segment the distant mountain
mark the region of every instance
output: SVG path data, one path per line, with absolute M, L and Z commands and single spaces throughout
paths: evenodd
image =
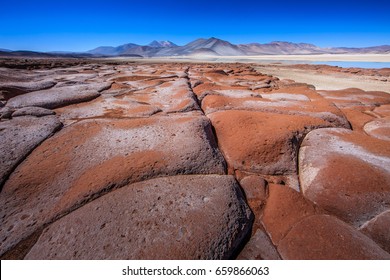
M 236 45 L 229 42 L 216 38 L 212 37 L 207 39 L 202 38 L 193 41 L 183 46 L 179 46 L 169 41 L 154 41 L 144 47 L 136 44 L 128 44 L 115 47 L 99 47 L 93 50 L 86 52 L 95 55 L 113 56 L 130 55 L 139 55 L 144 57 L 185 56 L 237 56 L 260 55 L 286 55 L 299 54 L 303 55 L 308 54 L 333 54 L 356 53 L 378 53 L 385 54 L 390 53 L 390 46 L 388 45 L 363 48 L 347 48 L 343 47 L 329 48 L 323 48 L 307 43 L 295 43 L 279 41 L 275 41 L 270 43 L 260 44 L 261 43 L 242 44 Z
M 126 53 L 130 49 L 141 46 L 139 45 L 130 43 L 128 44 L 121 45 L 117 47 L 105 46 L 98 47 L 92 50 L 86 52 L 88 53 L 96 55 L 113 56 L 118 56 Z
M 261 55 L 294 54 L 319 54 L 326 53 L 326 50 L 323 49 L 312 44 L 302 43 L 294 43 L 288 42 L 276 41 L 269 43 L 265 44 L 251 43 L 253 44 L 238 45 L 240 49 L 248 55 Z
M 153 41 L 147 45 L 140 45 L 132 43 L 121 45 L 116 47 L 110 46 L 101 46 L 83 53 L 63 52 L 55 52 L 45 53 L 25 51 L 12 51 L 4 49 L 0 49 L 0 56 L 33 56 L 56 57 L 113 57 L 117 56 L 138 57 L 153 57 L 176 56 L 233 56 L 278 55 L 290 55 L 299 54 L 303 55 L 314 54 L 356 54 L 360 53 L 365 54 L 390 54 L 390 45 L 377 46 L 362 48 L 348 48 L 344 47 L 322 48 L 312 44 L 277 41 L 263 44 L 258 43 L 242 44 L 236 45 L 226 41 L 212 37 L 207 39 L 201 38 L 193 41 L 183 46 L 179 46 L 169 41 Z
M 208 39 L 198 39 L 192 42 L 191 42 L 186 45 L 175 50 L 178 55 L 191 55 L 200 50 L 204 50 L 208 49 L 216 53 L 216 55 L 229 56 L 234 56 L 247 55 L 239 47 L 229 42 L 212 37 Z
M 170 41 L 157 41 L 155 40 L 151 42 L 148 46 L 156 48 L 165 48 L 176 47 L 178 46 Z
M 238 46 L 234 45 L 229 42 L 212 37 L 208 39 L 198 39 L 183 46 L 179 46 L 169 41 L 154 41 L 146 46 L 142 46 L 134 44 L 129 44 L 116 47 L 99 47 L 89 51 L 86 53 L 95 54 L 117 56 L 127 54 L 134 54 L 141 55 L 145 57 L 168 56 L 182 56 L 199 54 L 206 52 L 209 54 L 227 56 L 247 55 Z
M 21 50 L 19 51 L 0 51 L 0 56 L 3 57 L 19 57 L 50 58 L 90 58 L 98 56 L 96 55 L 86 53 L 64 52 L 41 52 L 31 51 Z M 99 58 L 102 55 L 98 55 Z
M 146 57 L 156 56 L 159 51 L 160 50 L 165 48 L 169 49 L 177 47 L 177 45 L 169 41 L 152 41 L 149 45 L 143 46 L 136 44 L 128 43 L 130 44 L 121 45 L 117 47 L 105 46 L 99 47 L 94 49 L 86 52 L 88 53 L 96 55 L 112 56 L 133 55 L 138 55 Z
M 334 53 L 363 53 L 367 54 L 371 53 L 384 54 L 390 54 L 390 45 L 381 45 L 383 46 L 379 46 L 360 48 L 348 48 L 346 47 L 330 48 Z

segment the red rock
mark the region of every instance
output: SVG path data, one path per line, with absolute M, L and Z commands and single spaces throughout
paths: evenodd
M 351 88 L 349 89 L 329 91 L 318 91 L 320 94 L 330 101 L 334 103 L 339 107 L 364 106 L 376 106 L 390 103 L 390 96 L 387 92 L 371 91 L 365 91 L 355 88 Z
M 378 114 L 383 117 L 389 117 L 390 115 L 390 104 L 386 104 L 384 105 L 380 105 L 380 106 L 375 108 L 373 111 L 373 112 Z
M 126 186 L 101 197 L 89 203 L 57 221 L 46 228 L 35 245 L 27 255 L 25 259 L 227 259 L 233 256 L 245 237 L 250 232 L 252 216 L 249 209 L 246 205 L 234 178 L 230 176 L 207 175 L 203 176 L 179 176 L 154 179 Z
M 255 96 L 255 92 L 252 96 L 243 97 L 243 94 L 237 94 L 237 97 L 234 97 L 221 94 L 209 94 L 204 97 L 202 101 L 202 109 L 206 114 L 210 114 L 214 112 L 225 110 L 246 110 L 259 112 L 265 112 L 282 114 L 308 116 L 318 118 L 326 121 L 333 126 L 349 128 L 349 124 L 344 115 L 339 109 L 322 98 L 314 101 L 300 100 L 306 96 L 304 95 L 286 93 L 275 93 L 263 94 L 260 96 Z M 287 96 L 291 96 L 282 100 L 277 100 L 283 96 Z M 241 91 L 232 91 L 232 93 L 237 92 L 243 92 Z M 271 99 L 267 99 L 266 97 L 271 97 Z M 293 99 L 295 95 L 295 100 Z
M 221 111 L 208 115 L 216 132 L 219 146 L 224 155 L 232 175 L 235 169 L 263 174 L 290 174 L 296 172 L 296 160 L 299 144 L 304 135 L 311 130 L 316 128 L 329 126 L 329 123 L 322 120 L 306 116 L 295 116 L 269 113 L 231 110 L 229 111 Z
M 262 177 L 254 175 L 250 176 L 248 176 L 241 180 L 240 184 L 245 193 L 245 197 L 249 206 L 254 213 L 258 212 L 264 203 L 267 198 L 267 195 L 266 182 Z
M 0 234 L 0 256 L 46 224 L 99 196 L 111 190 L 127 184 L 159 176 L 183 174 L 225 174 L 224 160 L 215 145 L 209 121 L 204 117 L 199 117 L 188 114 L 186 115 L 144 119 L 102 120 L 92 120 L 79 122 L 64 129 L 35 149 L 25 161 L 15 170 L 6 183 L 0 197 L 0 202 L 3 206 L 0 210 L 1 223 Z
M 354 108 L 343 108 L 341 109 L 351 125 L 352 130 L 362 132 L 365 124 L 375 119 L 375 117 L 370 114 L 371 111 L 366 108 L 352 107 Z
M 302 143 L 299 154 L 299 175 L 303 194 L 318 205 L 345 221 L 358 227 L 388 207 L 390 200 L 390 148 L 387 141 L 380 140 L 361 133 L 343 129 L 319 129 L 308 134 Z
M 390 116 L 388 117 L 383 118 L 379 119 L 376 119 L 371 122 L 365 124 L 364 127 L 364 131 L 369 135 L 378 139 L 390 141 Z
M 293 226 L 306 217 L 320 213 L 322 210 L 317 208 L 313 203 L 304 198 L 301 194 L 289 187 L 281 185 L 269 184 L 269 196 L 261 219 L 264 226 L 274 245 L 278 245 L 293 227 Z
M 337 260 L 341 259 L 350 260 L 365 260 L 390 259 L 390 255 L 378 246 L 374 241 L 347 224 L 329 215 L 314 215 L 306 218 L 297 223 L 280 242 L 278 246 L 278 250 L 283 259 L 310 260 Z
M 139 102 L 126 96 L 119 98 L 108 96 L 101 96 L 91 101 L 75 104 L 56 109 L 56 113 L 64 124 L 70 124 L 79 120 L 97 118 L 123 118 L 146 117 L 153 115 L 161 111 L 161 109 L 144 102 Z
M 390 209 L 381 213 L 377 216 L 363 225 L 360 229 L 361 232 L 365 234 L 371 238 L 381 247 L 389 253 L 390 253 L 390 230 L 389 232 L 390 224 Z

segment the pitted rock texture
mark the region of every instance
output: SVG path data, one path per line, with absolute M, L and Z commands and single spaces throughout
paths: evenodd
M 28 154 L 38 145 L 62 126 L 61 122 L 53 116 L 39 118 L 33 117 L 21 117 L 6 121 L 0 122 L 0 164 L 0 190 L 9 175 L 18 164 L 25 159 Z
M 147 60 L 49 59 L 0 59 L 0 185 L 0 259 L 328 259 L 389 259 L 390 163 L 389 137 L 390 97 L 389 93 L 356 89 L 318 91 L 312 86 L 259 73 L 265 66 L 235 63 L 187 63 L 181 62 L 159 63 Z M 324 71 L 328 71 L 326 66 L 312 66 Z M 385 79 L 390 72 L 378 71 Z
M 82 102 L 91 100 L 99 96 L 101 91 L 108 88 L 111 85 L 107 83 L 101 83 L 97 84 L 87 84 L 73 85 L 62 87 L 56 87 L 49 89 L 40 91 L 36 91 L 14 97 L 10 99 L 7 103 L 8 106 L 15 108 L 29 107 L 32 106 L 41 107 L 49 109 L 53 109 L 59 107 L 65 106 L 70 104 Z
M 112 189 L 134 182 L 165 175 L 188 174 L 224 174 L 225 168 L 224 160 L 215 145 L 209 122 L 204 116 L 185 115 L 139 119 L 115 120 L 93 120 L 83 121 L 66 128 L 34 150 L 31 154 L 14 172 L 4 186 L 0 198 L 1 204 L 5 206 L 1 210 L 1 223 L 5 226 L 0 229 L 0 235 L 7 235 L 6 229 L 11 227 L 13 233 L 1 247 L 1 252 L 16 244 L 44 225 L 65 214 L 89 200 L 99 196 Z
M 93 201 L 54 223 L 45 229 L 38 241 L 27 255 L 25 259 L 184 259 L 224 259 L 231 258 L 244 237 L 250 232 L 252 215 L 243 198 L 235 179 L 231 176 L 205 175 L 188 175 L 153 179 L 127 186 L 112 192 Z
M 55 112 L 49 109 L 42 108 L 38 107 L 23 107 L 23 108 L 15 110 L 12 114 L 12 117 L 27 116 L 31 116 L 40 117 L 50 115 L 54 115 L 55 113 Z

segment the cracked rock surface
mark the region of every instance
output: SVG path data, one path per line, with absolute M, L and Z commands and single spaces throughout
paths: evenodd
M 65 59 L 52 61 L 38 60 L 0 64 L 0 225 L 0 259 L 390 259 L 390 134 L 390 94 L 354 89 L 317 91 L 313 86 L 262 74 L 255 65 L 234 63 L 166 63 Z

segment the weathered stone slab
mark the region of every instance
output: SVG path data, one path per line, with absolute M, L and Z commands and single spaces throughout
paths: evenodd
M 307 198 L 339 218 L 358 227 L 375 216 L 388 208 L 390 203 L 390 147 L 387 141 L 371 137 L 364 134 L 343 129 L 319 129 L 308 134 L 301 145 L 299 156 L 299 173 L 302 191 Z
M 153 179 L 126 186 L 101 197 L 91 202 L 52 224 L 46 229 L 27 255 L 25 259 L 226 259 L 231 258 L 245 237 L 250 231 L 252 218 L 250 210 L 246 205 L 235 179 L 230 176 L 206 175 L 200 176 L 188 175 Z
M 215 129 L 219 147 L 223 153 L 229 166 L 229 172 L 233 173 L 234 170 L 240 170 L 272 175 L 294 173 L 296 172 L 296 160 L 300 142 L 303 137 L 311 130 L 317 128 L 330 126 L 330 124 L 320 119 L 304 116 L 288 115 L 247 111 L 230 110 L 217 112 L 208 115 Z
M 278 250 L 283 259 L 312 260 L 369 260 L 390 259 L 390 255 L 378 246 L 375 242 L 349 225 L 332 216 L 326 215 L 315 215 L 306 218 L 294 226 L 284 239 L 279 243 Z
M 65 106 L 71 104 L 89 101 L 99 96 L 100 96 L 100 92 L 108 88 L 111 83 L 97 83 L 93 84 L 78 84 L 70 86 L 59 87 L 55 87 L 47 90 L 37 91 L 32 92 L 17 96 L 12 98 L 7 102 L 7 106 L 15 108 L 28 107 L 34 106 L 37 107 L 41 107 L 49 109 L 53 109 L 59 107 Z
M 111 190 L 130 183 L 161 176 L 183 174 L 225 174 L 225 162 L 217 147 L 207 118 L 189 114 L 166 117 L 156 117 L 122 120 L 108 119 L 82 121 L 67 127 L 38 147 L 15 171 L 5 185 L 0 197 L 0 223 L 4 226 L 0 227 L 0 255 L 50 222 L 91 200 Z
M 2 187 L 5 181 L 17 165 L 25 159 L 27 155 L 43 141 L 61 127 L 62 125 L 56 117 L 52 116 L 49 116 L 40 118 L 32 117 L 21 117 L 6 121 L 0 122 L 0 181 L 0 188 Z

